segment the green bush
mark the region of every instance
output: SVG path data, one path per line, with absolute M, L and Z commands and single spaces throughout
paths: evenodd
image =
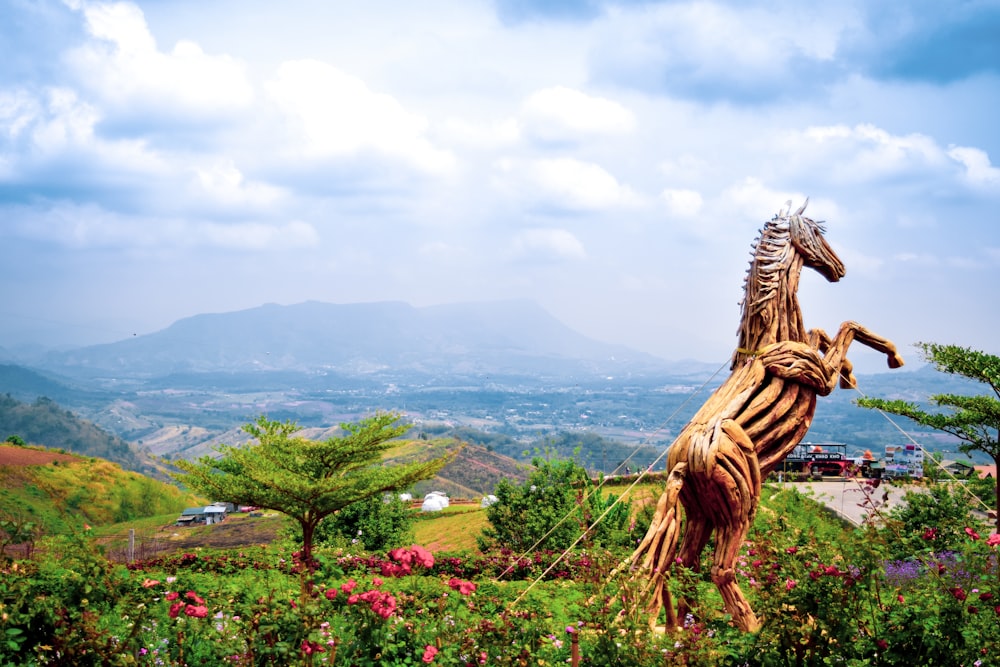
M 501 480 L 494 491 L 498 501 L 486 508 L 488 524 L 477 539 L 478 546 L 484 551 L 494 547 L 504 547 L 520 552 L 531 548 L 561 550 L 568 548 L 582 535 L 587 534 L 579 544 L 609 547 L 630 545 L 629 524 L 630 507 L 628 503 L 615 503 L 615 496 L 605 497 L 599 487 L 590 478 L 586 470 L 572 460 L 549 461 L 537 458 L 532 461 L 534 469 L 523 484 L 515 484 L 508 480 Z M 602 516 L 601 522 L 587 531 Z
M 412 543 L 414 514 L 410 507 L 395 494 L 388 494 L 384 497 L 373 497 L 349 505 L 318 523 L 314 538 L 318 545 L 333 546 L 353 545 L 368 551 L 384 551 Z

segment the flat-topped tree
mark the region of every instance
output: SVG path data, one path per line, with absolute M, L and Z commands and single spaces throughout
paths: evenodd
M 409 425 L 400 423 L 400 414 L 380 413 L 355 423 L 341 424 L 345 435 L 317 442 L 294 434 L 300 430 L 293 421 L 277 422 L 262 416 L 243 428 L 256 440 L 241 446 L 220 445 L 215 448 L 220 457 L 204 456 L 194 461 L 174 461 L 183 472 L 174 476 L 189 488 L 212 499 L 279 511 L 300 523 L 303 538 L 301 561 L 307 564 L 312 563 L 313 538 L 316 527 L 322 519 L 353 503 L 384 493 L 402 490 L 421 480 L 431 478 L 452 459 L 454 453 L 430 460 L 404 463 L 386 462 L 383 457 L 404 442 L 396 440 L 409 429 Z
M 934 364 L 938 371 L 962 376 L 985 384 L 993 390 L 993 396 L 985 395 L 970 396 L 950 394 L 934 395 L 928 398 L 933 404 L 946 409 L 940 412 L 929 412 L 908 401 L 875 398 L 857 399 L 858 405 L 906 417 L 918 423 L 950 434 L 960 439 L 959 450 L 967 454 L 977 450 L 992 457 L 995 466 L 1000 470 L 1000 357 L 975 350 L 954 345 L 921 342 L 916 344 L 927 361 Z M 994 507 L 997 511 L 995 530 L 1000 534 L 1000 475 L 995 475 Z

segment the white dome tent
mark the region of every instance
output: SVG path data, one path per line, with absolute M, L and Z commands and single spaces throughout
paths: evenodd
M 441 492 L 435 491 L 426 495 L 422 505 L 421 510 L 425 512 L 432 511 L 440 511 L 449 506 L 450 502 L 448 496 Z

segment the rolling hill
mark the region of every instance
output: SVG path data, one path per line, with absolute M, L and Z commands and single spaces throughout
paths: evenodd
M 98 458 L 79 456 L 57 450 L 0 443 L 0 518 L 31 521 L 44 533 L 62 533 L 79 528 L 85 523 L 96 526 L 182 511 L 186 507 L 206 502 L 177 487 L 122 468 L 117 464 Z

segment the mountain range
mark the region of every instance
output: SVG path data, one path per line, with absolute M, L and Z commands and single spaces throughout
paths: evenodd
M 624 443 L 660 447 L 668 443 L 713 387 L 727 375 L 714 365 L 693 361 L 670 362 L 621 346 L 594 341 L 567 327 L 532 301 L 489 302 L 417 308 L 401 302 L 338 304 L 308 302 L 286 306 L 271 304 L 236 312 L 194 315 L 157 332 L 102 345 L 30 353 L 0 352 L 0 392 L 26 402 L 45 396 L 149 454 L 186 458 L 206 453 L 214 443 L 238 439 L 241 425 L 264 413 L 312 428 L 329 427 L 378 410 L 401 411 L 416 423 L 479 429 L 513 438 L 510 452 L 565 432 L 585 432 Z M 900 442 L 899 430 L 877 413 L 855 407 L 852 392 L 838 391 L 822 400 L 809 436 L 871 449 Z M 861 385 L 869 395 L 919 401 L 934 393 L 977 393 L 975 384 L 925 368 L 863 376 Z M 600 442 L 601 460 L 611 466 L 622 457 Z
M 311 301 L 287 306 L 272 304 L 235 312 L 195 315 L 178 321 L 161 331 L 115 342 L 65 351 L 51 351 L 34 360 L 36 366 L 73 377 L 115 377 L 144 378 L 191 373 L 266 371 L 327 372 L 345 376 L 397 375 L 403 373 L 431 376 L 450 375 L 486 375 L 540 377 L 577 377 L 634 373 L 656 375 L 672 371 L 666 361 L 622 346 L 597 342 L 567 327 L 532 301 L 452 304 L 419 308 L 400 302 L 334 304 Z

